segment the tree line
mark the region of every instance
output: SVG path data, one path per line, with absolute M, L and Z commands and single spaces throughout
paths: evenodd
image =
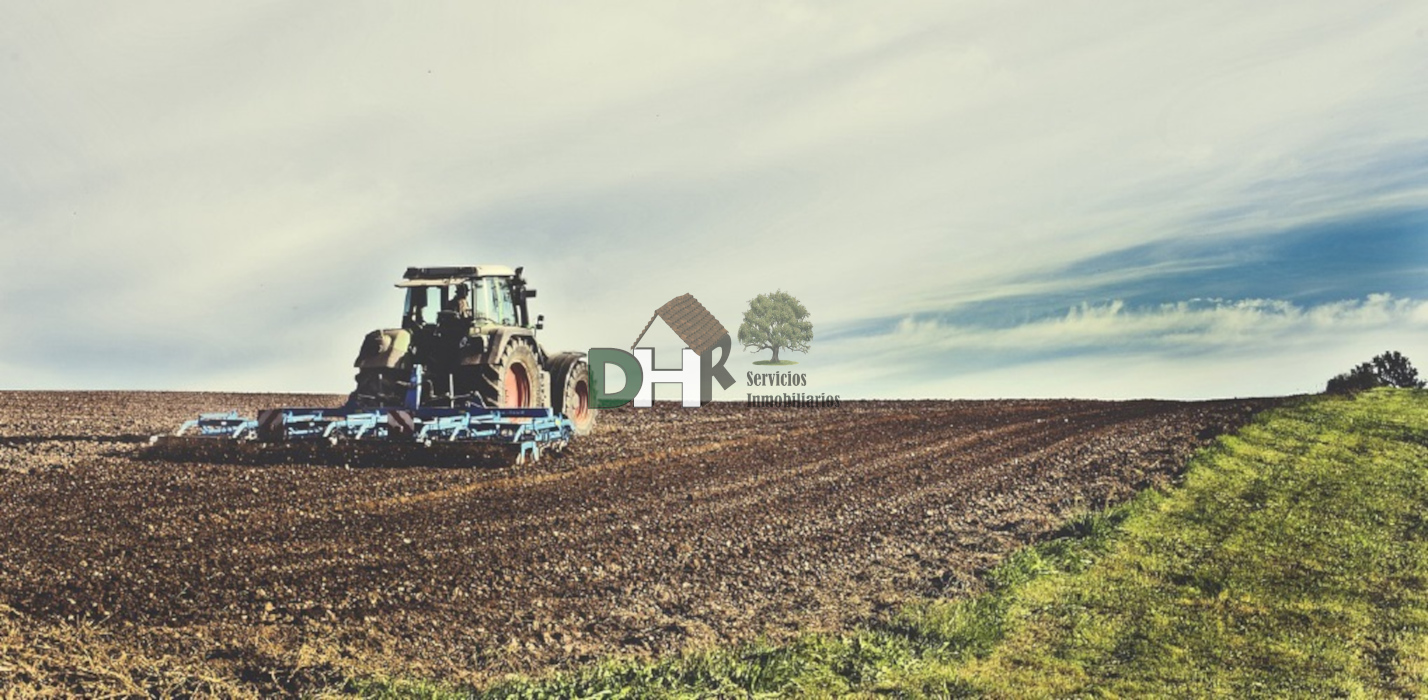
M 1418 371 L 1412 365 L 1408 358 L 1396 351 L 1388 351 L 1356 366 L 1347 372 L 1339 374 L 1328 381 L 1325 392 L 1333 394 L 1347 394 L 1382 386 L 1404 388 L 1425 388 L 1425 382 L 1418 378 Z

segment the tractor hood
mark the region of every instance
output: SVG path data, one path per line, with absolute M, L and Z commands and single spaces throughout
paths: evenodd
M 365 337 L 354 366 L 361 368 L 387 368 L 396 367 L 406 355 L 411 345 L 411 335 L 409 331 L 401 329 L 374 330 Z

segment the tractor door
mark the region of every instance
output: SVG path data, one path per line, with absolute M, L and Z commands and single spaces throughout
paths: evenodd
M 509 281 L 507 277 L 486 277 L 475 280 L 473 287 L 474 300 L 473 311 L 477 325 L 492 325 L 515 326 L 519 323 Z
M 406 296 L 402 326 L 409 330 L 432 323 L 435 318 L 435 312 L 428 310 L 430 306 L 430 287 L 411 287 L 406 290 Z

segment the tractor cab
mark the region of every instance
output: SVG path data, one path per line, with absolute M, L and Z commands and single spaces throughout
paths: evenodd
M 433 325 L 446 327 L 463 326 L 476 333 L 493 326 L 539 328 L 541 319 L 531 322 L 526 300 L 536 296 L 536 291 L 527 287 L 518 267 L 515 271 L 503 266 L 484 265 L 467 267 L 409 268 L 397 287 L 407 290 L 401 327 L 410 331 Z

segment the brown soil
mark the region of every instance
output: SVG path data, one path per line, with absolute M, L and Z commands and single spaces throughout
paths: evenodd
M 600 428 L 558 457 L 522 468 L 476 469 L 170 463 L 140 458 L 146 439 L 203 410 L 339 403 L 339 397 L 115 392 L 0 392 L 0 610 L 40 625 L 84 625 L 139 653 L 204 663 L 254 686 L 292 689 L 352 672 L 384 672 L 476 682 L 509 671 L 533 672 L 615 654 L 641 654 L 849 625 L 910 597 L 954 594 L 977 587 L 976 574 L 1011 549 L 1045 535 L 1071 514 L 1103 506 L 1177 474 L 1192 451 L 1274 401 L 1248 400 L 1191 403 L 1135 401 L 854 402 L 826 409 L 769 409 L 717 404 L 693 411 L 672 406 L 603 412 Z

